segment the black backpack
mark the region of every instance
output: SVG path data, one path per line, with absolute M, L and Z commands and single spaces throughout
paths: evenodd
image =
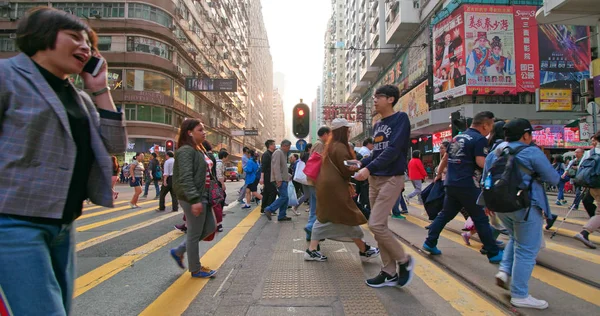
M 488 174 L 483 175 L 484 179 L 484 185 L 482 189 L 485 205 L 489 210 L 499 213 L 508 213 L 513 212 L 530 207 L 531 202 L 530 197 L 531 186 L 534 180 L 533 178 L 528 187 L 523 187 L 523 181 L 520 170 L 530 175 L 534 174 L 516 161 L 516 154 L 529 146 L 522 146 L 512 150 L 509 146 L 503 149 L 501 154 L 488 170 Z M 488 188 L 486 184 L 488 175 L 491 175 L 491 184 Z

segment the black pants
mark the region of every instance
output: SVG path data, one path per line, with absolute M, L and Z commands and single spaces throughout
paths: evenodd
M 164 211 L 165 209 L 165 198 L 168 192 L 169 193 L 170 193 L 172 201 L 172 208 L 174 212 L 179 210 L 178 209 L 178 201 L 175 193 L 173 189 L 172 180 L 172 176 L 168 176 L 166 180 L 167 185 L 161 187 L 159 201 L 159 210 Z
M 266 182 L 265 180 L 264 186 L 262 203 L 261 204 L 261 211 L 264 212 L 264 209 L 270 205 L 276 200 L 278 192 L 276 187 L 274 183 L 272 182 Z
M 590 193 L 589 194 L 589 190 L 587 190 L 587 192 L 584 197 L 583 196 L 582 202 L 586 211 L 590 217 L 590 218 L 594 216 L 597 207 L 594 203 L 594 199 Z
M 362 206 L 363 208 L 370 209 L 369 192 L 369 182 L 367 181 L 356 181 L 356 186 L 357 200 L 358 204 Z

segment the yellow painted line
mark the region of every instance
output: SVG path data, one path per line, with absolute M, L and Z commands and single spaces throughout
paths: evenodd
M 142 311 L 140 315 L 144 316 L 153 315 L 180 315 L 184 313 L 190 304 L 209 281 L 209 279 L 204 279 L 192 278 L 190 273 L 185 272 L 164 292 L 152 303 L 148 307 Z M 261 215 L 259 206 L 251 212 L 225 236 L 202 256 L 201 261 L 204 265 L 208 266 L 213 269 L 218 269 L 222 265 L 235 249 L 239 243 L 258 220 Z
M 132 266 L 136 262 L 147 256 L 153 252 L 163 247 L 184 234 L 175 230 L 174 230 L 153 240 L 148 243 L 130 251 L 119 257 L 77 278 L 75 284 L 74 298 L 79 296 L 92 289 L 98 285 L 111 278 L 128 267 Z
M 152 212 L 156 212 L 154 208 L 150 208 L 148 209 L 142 209 L 142 210 L 106 220 L 90 224 L 81 226 L 82 227 L 77 227 L 76 231 L 81 232 L 89 230 L 106 225 L 126 219 L 142 214 Z M 167 203 L 168 206 L 171 203 Z
M 596 264 L 600 264 L 600 255 L 598 255 L 584 251 L 578 249 L 565 246 L 546 240 L 546 248 L 550 250 L 558 252 L 590 262 Z
M 86 207 L 83 208 L 83 210 L 84 212 L 95 209 L 102 208 L 105 206 L 95 205 L 94 206 Z M 114 205 L 118 205 L 130 202 L 128 201 L 118 201 L 120 202 L 115 202 Z
M 458 312 L 462 315 L 508 315 L 482 297 L 436 265 L 431 263 L 429 259 L 415 251 L 409 247 L 404 247 L 405 252 L 409 253 L 413 257 L 416 264 L 414 272 L 426 285 L 444 299 Z M 367 225 L 360 225 L 366 230 L 373 235 Z
M 96 212 L 88 214 L 85 214 L 79 217 L 78 220 L 82 220 L 82 219 L 94 217 L 112 213 L 124 210 L 128 210 L 132 208 L 128 205 L 124 206 L 115 208 L 111 208 L 107 210 L 103 211 Z M 146 205 L 154 203 L 158 203 L 158 200 L 151 200 L 153 201 L 148 201 L 140 203 L 137 204 L 139 205 Z M 126 201 L 127 204 L 130 201 Z
M 98 244 L 109 240 L 123 235 L 136 230 L 146 227 L 161 221 L 177 215 L 181 215 L 183 213 L 175 212 L 172 212 L 156 218 L 151 219 L 135 225 L 126 227 L 126 228 L 119 230 L 110 232 L 94 238 L 81 242 L 76 245 L 76 251 L 80 251 Z
M 600 307 L 600 302 L 597 297 L 600 297 L 600 289 L 593 287 L 581 282 L 571 279 L 560 274 L 536 265 L 533 270 L 532 277 L 538 279 L 538 280 L 565 292 Z M 478 253 L 482 245 L 482 244 L 474 240 L 471 240 L 471 246 L 467 246 L 460 235 L 443 230 L 440 235 L 441 236 Z M 405 217 L 409 222 L 422 227 L 429 225 L 429 223 L 422 220 L 411 215 Z

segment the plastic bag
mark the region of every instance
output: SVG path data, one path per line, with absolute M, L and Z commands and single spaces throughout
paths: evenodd
M 308 185 L 307 177 L 305 173 L 304 172 L 305 166 L 306 166 L 304 162 L 300 160 L 297 164 L 293 180 L 299 183 L 306 185 Z
M 298 205 L 298 201 L 296 193 L 295 188 L 292 182 L 290 181 L 288 184 L 288 206 L 296 206 Z

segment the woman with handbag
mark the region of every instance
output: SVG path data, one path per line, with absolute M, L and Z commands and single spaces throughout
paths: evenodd
M 217 228 L 214 213 L 209 206 L 209 192 L 211 184 L 211 178 L 212 160 L 208 157 L 202 144 L 206 135 L 203 124 L 197 119 L 186 119 L 181 126 L 177 143 L 178 148 L 175 154 L 175 160 L 173 172 L 173 186 L 181 206 L 186 216 L 187 232 L 186 238 L 178 248 L 171 249 L 170 253 L 180 268 L 184 269 L 183 258 L 184 254 L 188 252 L 188 267 L 192 277 L 207 278 L 214 276 L 216 271 L 200 264 L 199 241 L 203 240 L 213 234 Z
M 324 150 L 322 165 L 316 183 L 317 207 L 316 211 L 317 219 L 313 225 L 310 244 L 304 255 L 304 259 L 308 261 L 326 261 L 327 257 L 318 252 L 319 240 L 324 239 L 351 238 L 358 247 L 361 260 L 366 261 L 379 256 L 379 249 L 368 245 L 363 239 L 364 234 L 360 226 L 368 222 L 353 200 L 353 193 L 350 184 L 351 175 L 359 168 L 350 168 L 344 165 L 344 161 L 355 160 L 354 150 L 349 147 L 348 143 L 350 123 L 344 119 L 333 119 L 331 130 L 331 137 Z

